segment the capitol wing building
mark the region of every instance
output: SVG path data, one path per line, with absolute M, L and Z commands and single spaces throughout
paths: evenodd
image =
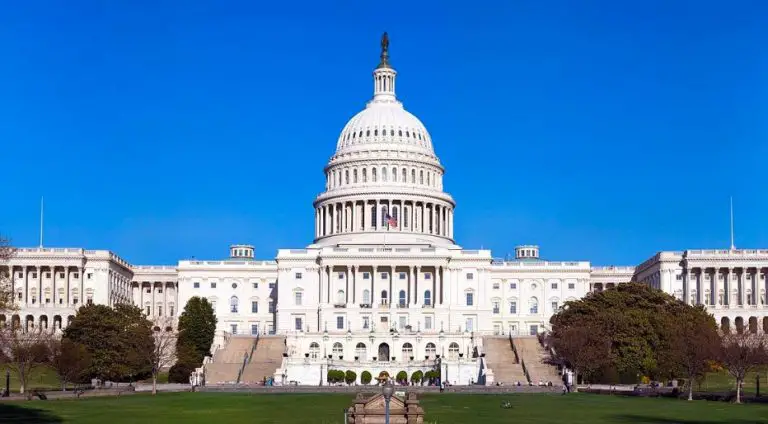
M 379 64 L 373 72 L 373 95 L 363 110 L 349 120 L 338 139 L 335 152 L 325 167 L 325 189 L 314 201 L 315 240 L 305 248 L 278 250 L 276 260 L 256 261 L 252 245 L 231 245 L 227 260 L 183 260 L 167 266 L 132 266 L 112 252 L 53 248 L 21 248 L 5 267 L 20 311 L 10 316 L 0 315 L 1 322 L 13 321 L 28 329 L 38 326 L 60 332 L 82 303 L 135 303 L 153 320 L 175 319 L 192 296 L 206 297 L 213 305 L 218 321 L 213 360 L 205 364 L 207 382 L 257 382 L 268 376 L 283 384 L 323 384 L 329 368 L 374 374 L 439 370 L 444 380 L 454 384 L 472 384 L 487 375 L 486 384 L 558 377 L 532 363 L 542 348 L 527 344 L 530 337 L 548 329 L 549 319 L 565 302 L 630 281 L 645 282 L 691 304 L 706 304 L 721 325 L 768 332 L 767 286 L 768 250 L 694 250 L 659 253 L 637 267 L 596 267 L 585 261 L 553 262 L 541 259 L 538 245 L 516 246 L 514 260 L 495 260 L 489 250 L 466 250 L 455 243 L 453 225 L 456 202 L 443 187 L 444 168 L 435 152 L 431 136 L 420 120 L 406 110 L 396 95 L 396 72 L 389 62 L 388 43 L 385 38 Z M 226 365 L 241 363 L 245 353 L 248 363 L 233 376 Z M 528 365 L 523 373 L 509 365 L 527 357 Z M 507 338 L 519 339 L 513 352 Z

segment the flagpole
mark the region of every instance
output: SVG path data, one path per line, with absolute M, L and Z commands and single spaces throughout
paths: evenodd
M 730 202 L 730 233 L 731 245 L 730 249 L 735 251 L 734 234 L 734 227 L 733 206 L 733 202 L 732 197 L 731 195 Z
M 43 246 L 43 234 L 44 226 L 43 228 L 44 212 L 44 199 L 41 195 L 40 214 L 40 238 L 39 247 L 42 248 Z

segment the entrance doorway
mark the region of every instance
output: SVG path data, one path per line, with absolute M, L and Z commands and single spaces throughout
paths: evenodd
M 388 344 L 386 343 L 381 343 L 379 346 L 378 353 L 378 357 L 379 361 L 386 361 L 386 362 L 390 361 L 390 348 Z

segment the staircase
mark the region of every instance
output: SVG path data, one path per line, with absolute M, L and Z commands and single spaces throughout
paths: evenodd
M 250 384 L 263 382 L 264 378 L 269 378 L 273 377 L 277 369 L 281 367 L 286 340 L 284 336 L 261 336 L 258 341 L 256 348 L 250 361 L 246 366 L 241 377 L 240 383 Z
M 214 356 L 213 361 L 205 366 L 205 376 L 206 384 L 236 383 L 240 371 L 242 367 L 245 356 L 250 353 L 256 338 L 248 336 L 232 336 L 225 345 L 217 350 Z
M 522 384 L 527 384 L 527 379 L 520 363 L 517 362 L 508 337 L 487 337 L 483 339 L 483 345 L 487 367 L 493 372 L 496 383 L 502 383 L 506 385 L 513 385 L 519 382 Z
M 545 383 L 551 382 L 555 385 L 562 385 L 562 378 L 559 373 L 556 366 L 550 365 L 547 361 L 551 358 L 546 349 L 542 346 L 537 337 L 517 337 L 512 340 L 521 359 L 524 363 L 532 384 L 537 385 L 541 381 Z

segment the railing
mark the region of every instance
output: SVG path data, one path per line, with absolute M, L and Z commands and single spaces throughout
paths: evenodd
M 244 358 L 237 377 L 236 382 L 238 385 L 241 381 L 242 376 L 246 367 L 248 363 L 250 363 L 254 352 L 257 346 L 259 339 L 259 335 L 257 334 L 249 352 L 244 353 Z
M 518 354 L 517 349 L 514 343 L 511 334 L 509 337 L 510 343 L 515 354 L 516 358 L 518 358 L 519 362 L 520 363 L 523 370 L 525 376 L 529 383 L 530 384 L 534 383 L 531 379 L 529 372 L 527 368 L 524 360 L 521 355 Z

